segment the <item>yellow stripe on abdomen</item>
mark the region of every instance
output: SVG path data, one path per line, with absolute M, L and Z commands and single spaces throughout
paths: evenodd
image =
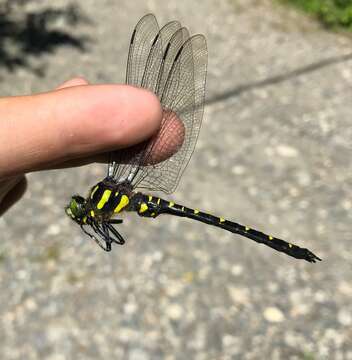
M 140 206 L 140 208 L 138 212 L 141 213 L 142 213 L 148 210 L 148 205 L 146 203 L 142 203 Z
M 106 203 L 107 203 L 109 199 L 111 194 L 111 190 L 105 190 L 100 200 L 97 205 L 97 209 L 99 209 L 99 210 L 103 208 Z

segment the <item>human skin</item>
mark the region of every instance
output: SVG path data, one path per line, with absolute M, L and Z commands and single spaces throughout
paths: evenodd
M 90 85 L 84 78 L 73 78 L 52 91 L 35 95 L 0 98 L 0 216 L 22 197 L 26 189 L 27 185 L 25 174 L 29 172 L 82 165 L 97 161 L 106 161 L 108 152 L 135 145 L 149 138 L 157 132 L 160 126 L 163 115 L 160 103 L 156 96 L 149 91 L 126 85 Z M 182 143 L 183 126 L 180 121 L 178 133 L 182 135 L 168 147 L 163 147 L 155 157 L 159 162 L 177 151 L 177 143 Z

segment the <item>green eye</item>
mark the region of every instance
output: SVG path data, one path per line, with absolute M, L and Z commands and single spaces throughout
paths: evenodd
M 66 207 L 65 211 L 67 215 L 74 219 L 78 218 L 82 218 L 85 214 L 86 210 L 85 209 L 85 204 L 86 202 L 84 198 L 80 196 L 73 196 L 68 206 Z

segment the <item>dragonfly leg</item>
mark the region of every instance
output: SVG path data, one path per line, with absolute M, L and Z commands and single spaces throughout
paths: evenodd
M 110 222 L 106 223 L 106 226 L 108 230 L 109 231 L 114 235 L 114 239 L 113 237 L 110 237 L 110 232 L 109 235 L 110 240 L 115 243 L 119 245 L 123 245 L 125 242 L 124 237 L 123 239 L 122 235 L 111 225 L 117 222 L 113 222 L 109 221 Z M 122 223 L 122 220 L 118 220 L 121 221 L 117 223 Z
M 123 220 L 121 219 L 111 219 L 107 222 L 110 224 L 122 224 L 123 222 Z
M 111 242 L 106 241 L 105 236 L 103 239 L 105 243 L 105 247 L 104 245 L 99 239 L 92 234 L 85 230 L 82 224 L 81 227 L 82 231 L 97 243 L 99 247 L 103 249 L 103 250 L 108 252 L 111 251 Z M 100 232 L 99 232 L 92 226 L 94 230 L 95 231 L 99 234 L 101 235 Z

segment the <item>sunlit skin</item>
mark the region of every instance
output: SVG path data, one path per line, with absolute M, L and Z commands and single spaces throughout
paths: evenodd
M 161 105 L 155 95 L 145 90 L 125 85 L 89 85 L 84 78 L 74 78 L 64 83 L 53 91 L 29 96 L 9 97 L 0 98 L 0 214 L 2 214 L 21 198 L 26 189 L 25 173 L 36 171 L 85 165 L 97 161 L 106 162 L 108 159 L 107 152 L 135 145 L 153 136 L 159 129 L 162 119 Z M 175 149 L 169 148 L 155 153 L 155 161 L 159 161 L 169 156 L 177 150 L 177 145 Z

